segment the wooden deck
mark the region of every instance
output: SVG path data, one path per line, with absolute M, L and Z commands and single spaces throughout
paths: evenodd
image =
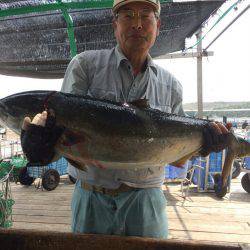
M 240 178 L 233 180 L 231 195 L 222 200 L 217 199 L 213 193 L 197 193 L 191 190 L 188 199 L 184 200 L 181 196 L 180 185 L 169 185 L 163 188 L 168 201 L 167 211 L 169 220 L 169 226 L 170 238 L 181 240 L 189 240 L 236 243 L 246 243 L 250 245 L 250 194 L 246 193 L 241 186 L 240 182 Z M 13 229 L 32 229 L 46 231 L 50 230 L 55 231 L 66 232 L 70 232 L 70 222 L 71 218 L 70 207 L 71 197 L 74 186 L 65 178 L 55 190 L 50 192 L 35 188 L 34 185 L 27 187 L 12 183 L 12 194 L 15 201 L 13 208 Z

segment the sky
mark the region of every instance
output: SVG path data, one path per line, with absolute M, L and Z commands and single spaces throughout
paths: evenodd
M 203 102 L 222 101 L 250 101 L 250 41 L 250 9 L 247 11 L 207 50 L 215 52 L 213 57 L 203 58 Z M 176 78 L 180 81 L 183 87 L 183 103 L 197 102 L 196 58 L 190 58 L 188 59 L 165 59 L 155 60 L 155 62 L 169 71 L 174 74 Z M 60 90 L 62 79 L 45 79 L 47 80 L 29 78 L 13 77 L 0 75 L 0 98 L 19 92 L 31 90 Z M 203 41 L 203 48 L 205 48 L 214 37 L 235 17 L 250 3 L 250 0 L 243 0 L 238 6 L 238 11 L 233 10 L 210 32 L 206 36 Z M 227 8 L 237 1 L 233 0 L 227 2 L 215 16 L 211 18 L 204 28 L 204 33 L 211 27 Z M 192 46 L 196 42 L 195 37 L 187 40 L 187 45 Z

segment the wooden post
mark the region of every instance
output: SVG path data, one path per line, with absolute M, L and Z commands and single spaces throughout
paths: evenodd
M 197 54 L 198 52 L 197 61 L 197 100 L 198 108 L 197 106 L 198 112 L 198 118 L 203 118 L 203 101 L 202 84 L 202 41 L 201 41 L 200 40 L 202 36 L 202 29 L 200 29 L 196 35 L 197 39 L 197 41 L 200 41 L 198 44 L 197 47 Z

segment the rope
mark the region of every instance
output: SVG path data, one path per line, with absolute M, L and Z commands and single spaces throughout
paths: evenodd
M 69 13 L 68 13 L 67 9 L 62 2 L 62 0 L 57 0 L 57 2 L 61 5 L 61 9 L 62 13 L 67 25 L 67 30 L 69 41 L 70 46 L 70 50 L 71 58 L 73 58 L 77 53 L 77 49 L 75 37 L 74 32 L 73 20 Z

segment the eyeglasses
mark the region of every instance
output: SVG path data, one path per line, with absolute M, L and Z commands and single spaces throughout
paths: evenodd
M 140 17 L 142 22 L 152 21 L 154 18 L 158 18 L 159 16 L 160 15 L 156 12 L 150 9 L 144 9 L 139 11 L 129 10 L 121 10 L 115 15 L 117 19 L 118 17 L 123 21 L 128 21 L 126 22 L 132 21 L 137 15 L 138 19 Z

